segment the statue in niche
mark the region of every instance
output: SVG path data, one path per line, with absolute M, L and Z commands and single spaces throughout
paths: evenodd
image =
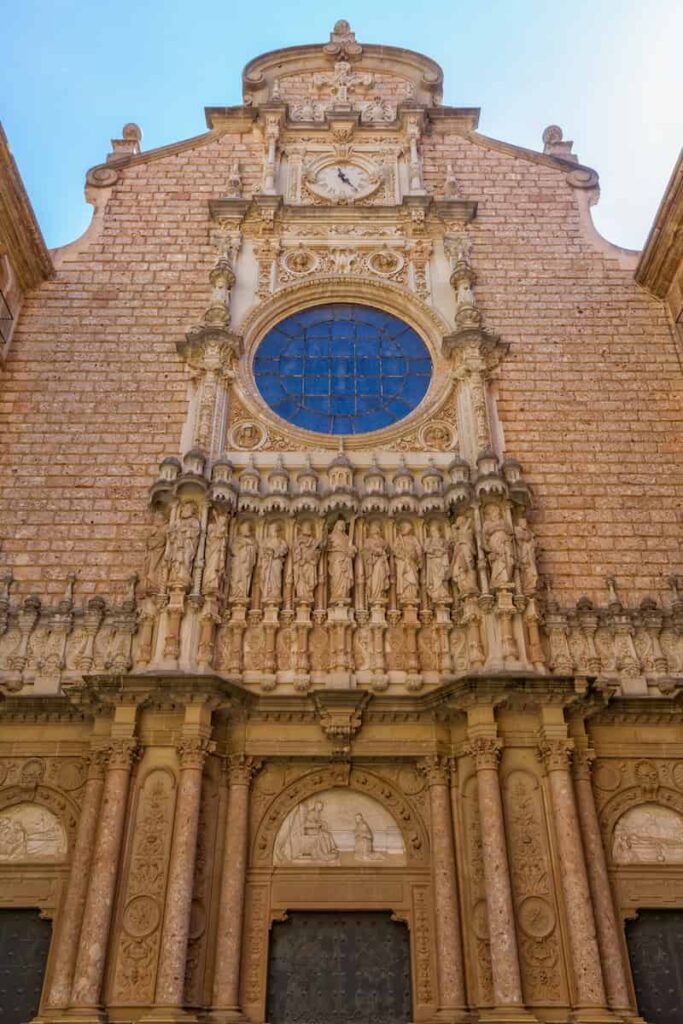
M 282 526 L 278 521 L 268 524 L 266 535 L 259 547 L 259 580 L 261 592 L 261 599 L 264 604 L 277 604 L 281 601 L 284 564 L 289 548 L 286 542 L 282 537 Z
M 238 525 L 237 533 L 230 548 L 231 557 L 230 588 L 229 596 L 231 601 L 244 603 L 248 601 L 254 569 L 257 557 L 257 547 L 250 523 L 243 522 Z
M 485 508 L 483 530 L 483 546 L 488 558 L 490 574 L 490 585 L 495 588 L 508 586 L 512 581 L 514 569 L 514 556 L 512 528 L 506 520 L 499 504 L 490 504 Z
M 185 502 L 178 509 L 174 520 L 168 531 L 165 553 L 165 558 L 169 565 L 169 581 L 171 585 L 187 587 L 190 583 L 201 531 L 201 523 L 196 507 L 193 503 Z
M 424 545 L 425 559 L 425 582 L 427 594 L 434 604 L 442 604 L 450 601 L 449 582 L 451 569 L 450 564 L 450 555 L 448 542 L 444 537 L 440 524 L 432 521 L 428 526 L 428 535 Z
M 422 548 L 414 534 L 414 529 L 412 523 L 404 521 L 399 524 L 397 539 L 394 544 L 393 549 L 396 571 L 396 594 L 399 604 L 417 604 L 419 599 L 420 571 L 422 556 Z
M 206 550 L 206 557 L 203 584 L 203 593 L 215 593 L 221 590 L 225 568 L 228 527 L 228 516 L 214 509 L 211 514 L 209 522 Z
M 382 534 L 379 522 L 372 522 L 369 527 L 369 532 L 361 551 L 361 558 L 366 589 L 366 600 L 369 605 L 384 603 L 390 582 L 390 570 L 388 554 L 388 545 Z
M 476 594 L 478 590 L 476 570 L 477 558 L 477 547 L 471 515 L 467 513 L 462 513 L 457 517 L 455 522 L 453 556 L 451 574 L 456 586 L 458 593 L 461 597 Z
M 167 567 L 164 557 L 166 549 L 167 537 L 167 524 L 166 517 L 162 511 L 156 511 L 152 528 L 145 541 L 145 563 L 143 577 L 145 592 L 149 594 L 163 593 L 166 581 Z
M 522 593 L 527 596 L 535 594 L 538 584 L 538 573 L 536 559 L 536 544 L 535 539 L 525 517 L 520 517 L 516 525 L 515 530 Z
M 356 549 L 347 533 L 346 524 L 343 519 L 338 519 L 335 523 L 327 542 L 327 558 L 329 585 L 329 599 L 332 604 L 348 604 L 353 583 L 353 559 L 356 553 Z
M 308 603 L 313 601 L 315 588 L 318 581 L 318 565 L 321 548 L 321 543 L 316 539 L 312 522 L 305 521 L 300 525 L 293 547 L 293 572 L 295 597 L 297 601 Z

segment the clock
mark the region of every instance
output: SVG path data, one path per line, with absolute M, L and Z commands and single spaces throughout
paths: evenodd
M 317 163 L 308 168 L 304 180 L 308 189 L 318 197 L 329 202 L 351 204 L 368 197 L 379 188 L 382 182 L 381 169 L 345 159 L 331 161 L 327 159 L 324 163 Z

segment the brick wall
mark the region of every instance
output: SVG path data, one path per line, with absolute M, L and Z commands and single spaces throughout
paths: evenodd
M 498 407 L 509 454 L 519 458 L 535 491 L 537 510 L 532 520 L 543 552 L 541 564 L 562 600 L 573 601 L 583 593 L 604 602 L 603 576 L 616 575 L 624 600 L 665 592 L 665 577 L 680 566 L 681 369 L 665 308 L 640 289 L 618 258 L 601 251 L 582 229 L 576 195 L 561 172 L 465 139 L 433 133 L 423 144 L 427 188 L 441 193 L 448 161 L 453 164 L 464 197 L 478 200 L 479 212 L 473 230 L 477 293 L 487 325 L 512 345 L 497 378 Z M 79 571 L 78 595 L 122 592 L 124 578 L 141 566 L 143 538 L 148 527 L 147 492 L 161 457 L 177 451 L 186 409 L 187 373 L 174 345 L 207 303 L 207 272 L 213 261 L 206 202 L 223 193 L 230 164 L 238 158 L 247 195 L 257 182 L 262 162 L 254 139 L 225 136 L 127 170 L 112 194 L 100 237 L 27 300 L 0 386 L 0 531 L 5 559 L 19 581 L 19 592 L 60 593 L 66 571 Z

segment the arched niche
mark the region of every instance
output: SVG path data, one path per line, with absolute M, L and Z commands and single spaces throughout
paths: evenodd
M 395 819 L 383 805 L 368 795 L 351 789 L 329 788 L 301 801 L 288 813 L 277 834 L 273 849 L 273 866 L 358 867 L 403 867 L 407 864 L 405 844 L 401 830 Z
M 50 810 L 38 803 L 21 802 L 0 810 L 0 864 L 27 863 L 61 863 L 66 857 L 68 844 L 66 830 L 57 816 Z
M 614 828 L 612 846 L 612 859 L 615 864 L 683 864 L 683 815 L 673 808 L 663 806 L 654 802 L 645 802 L 629 809 L 618 820 Z

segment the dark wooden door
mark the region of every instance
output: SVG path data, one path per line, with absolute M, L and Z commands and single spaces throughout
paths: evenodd
M 400 1024 L 411 1020 L 411 995 L 409 941 L 406 925 L 391 920 L 390 913 L 364 912 L 292 912 L 286 921 L 273 923 L 270 946 L 266 1020 L 271 1024 Z
M 51 923 L 40 918 L 39 911 L 0 909 L 0 1024 L 27 1024 L 38 1012 L 43 981 L 51 937 Z
M 683 1020 L 683 910 L 642 910 L 634 921 L 627 922 L 626 930 L 628 946 L 639 1011 L 648 1024 L 681 1024 Z

